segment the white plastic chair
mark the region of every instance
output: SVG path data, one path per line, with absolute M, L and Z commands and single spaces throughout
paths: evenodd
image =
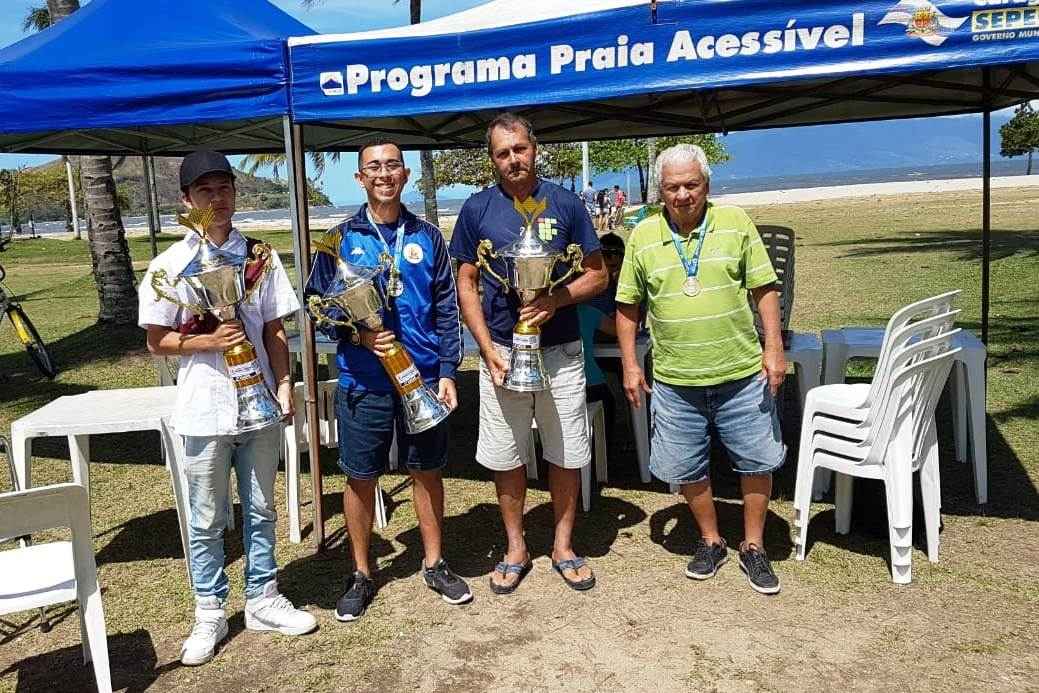
M 816 470 L 822 468 L 837 472 L 835 511 L 837 534 L 849 532 L 853 477 L 881 479 L 885 484 L 893 582 L 907 585 L 911 580 L 912 523 L 912 473 L 920 469 L 929 561 L 938 560 L 940 495 L 938 468 L 938 448 L 934 417 L 934 411 L 957 350 L 949 348 L 953 332 L 945 332 L 892 351 L 884 369 L 878 369 L 874 381 L 878 388 L 865 416 L 857 422 L 816 415 L 817 401 L 832 399 L 831 385 L 817 388 L 809 393 L 802 428 L 794 503 L 795 544 L 797 560 L 804 560 L 806 548 L 813 480 Z
M 606 479 L 607 460 L 606 453 L 605 428 L 605 415 L 603 405 L 601 401 L 587 403 L 588 437 L 594 448 L 595 465 L 597 479 L 601 482 Z M 591 463 L 581 468 L 581 482 L 582 506 L 584 511 L 589 512 L 591 505 L 591 492 L 592 488 Z M 528 479 L 538 480 L 537 457 L 535 453 L 535 436 L 537 431 L 536 420 L 532 420 L 531 437 L 529 448 L 531 454 L 525 461 Z
M 78 484 L 59 484 L 0 494 L 0 524 L 5 534 L 15 537 L 56 528 L 70 528 L 72 540 L 40 543 L 0 552 L 0 615 L 35 609 L 54 604 L 77 601 L 84 663 L 92 661 L 98 692 L 108 693 L 112 691 L 104 615 L 93 549 L 88 497 L 85 488 Z
M 959 294 L 958 290 L 919 301 L 904 307 L 892 315 L 885 329 L 876 367 L 874 373 L 882 373 L 888 368 L 890 360 L 913 340 L 924 339 L 950 331 L 960 310 L 952 308 L 952 303 Z M 843 385 L 843 368 L 846 358 L 841 358 L 842 375 L 839 380 L 832 380 L 832 374 L 824 379 L 827 388 L 817 394 L 812 415 L 823 415 L 860 422 L 879 393 L 879 388 L 886 383 L 882 378 L 875 378 L 871 384 Z M 827 362 L 823 370 L 832 371 L 834 358 L 833 342 L 828 340 L 828 336 L 832 331 L 823 331 Z M 829 486 L 829 474 L 822 473 L 815 481 L 814 498 L 821 498 Z M 806 407 L 802 413 L 804 417 L 810 416 Z
M 292 421 L 285 429 L 283 448 L 283 458 L 285 462 L 287 512 L 289 521 L 289 538 L 292 543 L 302 542 L 301 530 L 299 484 L 301 453 L 308 450 L 306 413 L 302 383 L 297 383 L 293 389 L 295 415 Z M 339 443 L 335 401 L 338 379 L 319 381 L 316 395 L 318 416 L 319 441 L 322 446 L 328 448 L 337 448 Z M 381 489 L 376 490 L 376 524 L 381 529 L 387 525 L 385 502 Z

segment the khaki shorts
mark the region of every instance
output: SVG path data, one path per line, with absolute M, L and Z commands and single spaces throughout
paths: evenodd
M 486 365 L 482 359 L 480 366 L 480 411 L 479 434 L 476 458 L 480 464 L 494 471 L 507 471 L 521 466 L 533 455 L 531 431 L 532 419 L 536 420 L 544 458 L 553 465 L 568 469 L 578 469 L 589 463 L 591 458 L 588 434 L 583 351 L 581 341 L 576 341 L 543 349 L 543 360 L 551 382 L 550 390 L 531 393 L 514 392 L 494 385 Z M 500 355 L 508 362 L 511 349 L 495 344 Z

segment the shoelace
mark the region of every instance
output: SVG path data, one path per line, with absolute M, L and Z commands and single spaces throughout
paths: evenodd
M 266 607 L 273 610 L 288 611 L 296 610 L 295 608 L 289 600 L 281 594 L 278 594 Z
M 201 620 L 196 620 L 188 639 L 201 638 L 210 639 L 214 637 L 218 630 L 218 625 L 219 621 L 215 620 Z
M 694 553 L 694 560 L 706 560 L 712 558 L 712 547 L 713 546 L 702 540 L 698 544 Z
M 749 557 L 748 561 L 756 571 L 763 572 L 771 572 L 769 561 L 765 553 L 755 549 L 749 549 L 745 552 Z

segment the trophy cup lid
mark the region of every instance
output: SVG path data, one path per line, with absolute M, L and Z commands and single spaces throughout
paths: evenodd
M 337 276 L 329 290 L 332 295 L 361 285 L 374 283 L 375 279 L 384 270 L 384 265 L 380 264 L 373 266 L 355 264 L 339 257 L 336 262 L 337 270 Z
M 200 246 L 195 256 L 182 273 L 186 277 L 192 277 L 215 270 L 230 267 L 237 269 L 244 268 L 246 257 L 214 246 L 204 237 L 200 242 Z

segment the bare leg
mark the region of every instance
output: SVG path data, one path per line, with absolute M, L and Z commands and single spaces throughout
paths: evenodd
M 709 544 L 716 544 L 722 541 L 718 529 L 716 512 L 711 484 L 709 478 L 699 482 L 681 485 L 682 492 L 686 499 L 704 541 Z
M 759 475 L 742 475 L 741 479 L 744 507 L 745 543 L 754 545 L 763 550 L 765 549 L 763 539 L 764 526 L 772 487 L 772 479 L 771 474 L 761 474 Z
M 523 517 L 527 484 L 525 467 L 521 465 L 515 469 L 495 473 L 495 482 L 499 505 L 508 542 L 505 558 L 505 562 L 512 564 L 522 564 L 529 560 L 529 556 L 523 531 Z M 492 576 L 492 580 L 496 585 L 509 586 L 517 582 L 519 578 L 517 574 L 503 575 L 496 570 Z
M 372 574 L 369 559 L 370 543 L 374 514 L 376 479 L 366 480 L 350 478 L 344 491 L 344 509 L 352 553 L 356 569 L 370 578 Z
M 424 567 L 434 567 L 442 558 L 442 535 L 444 504 L 444 493 L 441 472 L 437 470 L 433 471 L 415 471 L 410 472 L 413 482 L 413 498 L 425 555 Z
M 576 558 L 572 545 L 572 537 L 580 488 L 580 469 L 565 469 L 553 464 L 549 464 L 549 488 L 552 499 L 555 524 L 554 543 L 551 557 L 554 562 Z M 586 564 L 577 571 L 571 570 L 564 571 L 566 577 L 571 580 L 581 580 L 592 576 L 592 569 Z

